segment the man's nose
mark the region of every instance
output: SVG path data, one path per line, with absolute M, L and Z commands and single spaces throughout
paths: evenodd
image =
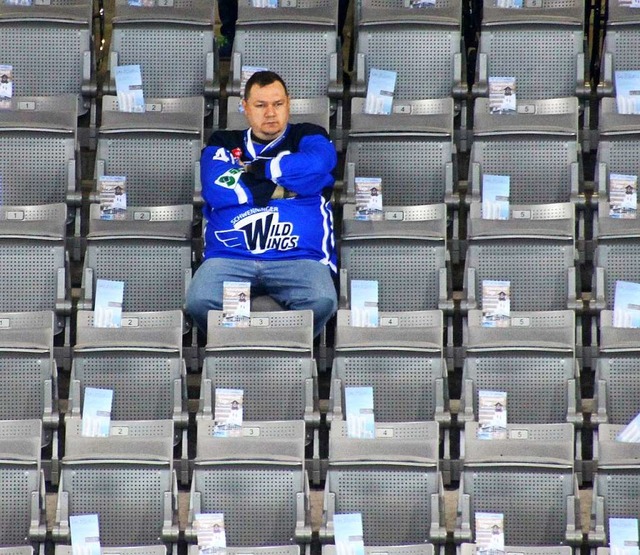
M 266 115 L 271 116 L 275 115 L 276 111 L 274 106 L 270 105 L 268 105 L 266 109 Z

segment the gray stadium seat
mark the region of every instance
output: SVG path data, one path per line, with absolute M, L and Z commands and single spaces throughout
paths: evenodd
M 461 448 L 463 470 L 460 480 L 458 512 L 454 539 L 460 543 L 474 540 L 474 513 L 479 512 L 494 512 L 504 514 L 505 543 L 509 545 L 538 546 L 578 545 L 582 540 L 577 480 L 574 474 L 574 427 L 569 424 L 508 424 L 508 439 L 481 440 L 476 438 L 478 423 L 466 422 Z
M 0 49 L 3 64 L 13 65 L 14 95 L 19 96 L 43 97 L 50 96 L 73 95 L 76 100 L 78 114 L 92 109 L 92 123 L 95 123 L 95 98 L 97 93 L 92 35 L 93 3 L 87 0 L 53 0 L 49 2 L 23 6 L 0 4 Z
M 210 421 L 198 421 L 197 449 L 192 480 L 188 522 L 184 537 L 189 541 L 195 540 L 194 520 L 197 513 L 223 512 L 227 545 L 234 547 L 287 545 L 310 543 L 311 537 L 308 482 L 304 466 L 304 421 L 262 422 L 243 421 L 241 437 L 213 437 L 214 422 Z
M 539 204 L 575 201 L 581 186 L 582 166 L 578 136 L 578 101 L 574 98 L 566 98 L 547 100 L 520 99 L 518 88 L 518 107 L 521 111 L 528 110 L 534 113 L 520 113 L 507 115 L 489 113 L 489 99 L 476 99 L 474 115 L 474 141 L 469 168 L 469 178 L 473 201 L 481 199 L 483 174 L 504 175 L 510 176 L 510 202 L 517 204 Z
M 339 309 L 338 313 L 328 422 L 345 419 L 344 387 L 372 386 L 374 394 L 374 413 L 376 422 L 411 422 L 437 420 L 442 425 L 449 424 L 451 418 L 448 405 L 447 370 L 444 358 L 443 331 L 443 317 L 441 311 L 408 312 L 380 312 L 380 328 L 360 328 L 350 326 L 350 311 Z
M 1 401 L 0 420 L 25 420 L 36 419 L 42 422 L 42 436 L 43 446 L 51 446 L 53 454 L 57 454 L 58 428 L 59 423 L 57 369 L 54 353 L 54 328 L 55 316 L 52 311 L 40 312 L 0 313 L 0 365 Z M 45 465 L 48 479 L 57 484 L 57 466 Z
M 178 98 L 200 96 L 205 97 L 208 109 L 214 109 L 214 125 L 217 124 L 217 104 L 220 93 L 219 70 L 214 38 L 214 9 L 210 2 L 203 0 L 175 0 L 166 6 L 137 7 L 129 6 L 127 0 L 117 0 L 115 4 L 115 14 L 112 21 L 113 28 L 109 56 L 110 74 L 106 92 L 115 94 L 115 67 L 121 65 L 140 65 L 144 96 L 151 98 Z
M 201 202 L 200 193 L 201 188 L 199 170 L 199 163 L 203 140 L 204 101 L 202 97 L 195 97 L 174 99 L 157 97 L 144 99 L 151 108 L 141 114 L 119 112 L 116 97 L 106 95 L 103 99 L 102 123 L 99 130 L 95 169 L 95 178 L 104 175 L 126 177 L 127 206 L 162 206 L 190 204 L 195 200 Z
M 569 203 L 542 205 L 511 205 L 511 220 L 483 220 L 481 203 L 472 203 L 468 225 L 468 236 L 469 244 L 465 265 L 464 297 L 461 305 L 463 310 L 482 308 L 482 281 L 487 280 L 509 280 L 511 287 L 511 311 L 580 310 L 582 305 L 577 295 L 575 262 L 578 258 L 574 243 L 575 223 L 574 207 Z
M 115 420 L 174 420 L 175 443 L 182 450 L 176 469 L 182 483 L 188 483 L 187 427 L 188 423 L 185 363 L 182 354 L 183 315 L 181 311 L 144 313 L 123 313 L 122 328 L 96 328 L 93 324 L 93 313 L 88 311 L 77 311 L 76 334 L 69 390 L 68 416 L 81 417 L 85 387 L 110 389 L 114 391 L 111 417 Z
M 622 517 L 637 518 L 640 511 L 640 474 L 638 470 L 639 447 L 637 443 L 625 443 L 614 440 L 625 426 L 610 424 L 600 424 L 594 442 L 593 460 L 596 465 L 596 473 L 593 479 L 593 496 L 591 506 L 591 517 L 588 538 L 590 545 L 605 546 L 609 544 L 609 517 Z
M 442 204 L 421 206 L 384 206 L 385 221 L 361 221 L 355 219 L 355 205 L 344 206 L 344 215 L 340 251 L 341 264 L 340 275 L 340 308 L 349 308 L 350 282 L 354 279 L 377 280 L 379 284 L 379 309 L 383 311 L 415 311 L 440 309 L 450 312 L 452 308 L 449 279 L 447 271 L 448 255 L 446 247 L 446 206 Z
M 597 424 L 605 423 L 617 425 L 627 425 L 640 411 L 640 381 L 638 377 L 640 370 L 640 334 L 637 329 L 613 327 L 613 312 L 609 310 L 604 310 L 600 313 L 599 326 L 598 358 L 596 364 L 594 384 L 594 411 L 591 416 L 591 421 Z
M 547 99 L 588 96 L 591 87 L 585 75 L 584 32 L 584 7 L 582 1 L 549 0 L 539 7 L 529 7 L 520 10 L 496 7 L 497 1 L 485 2 L 473 90 L 474 96 L 488 96 L 488 76 L 512 76 L 516 78 L 516 92 L 518 99 Z
M 457 162 L 453 128 L 454 104 L 452 99 L 397 101 L 395 106 L 398 110 L 404 107 L 407 111 L 386 116 L 362 114 L 364 99 L 355 97 L 352 101 L 352 122 L 347 149 L 345 175 L 348 202 L 354 202 L 354 179 L 361 176 L 382 178 L 383 195 L 384 203 L 393 206 L 425 205 L 435 203 L 445 203 L 452 205 L 459 200 L 452 197 L 454 187 L 457 183 Z
M 242 80 L 242 66 L 262 67 L 277 73 L 284 79 L 291 97 L 295 99 L 306 99 L 329 98 L 331 102 L 331 114 L 336 113 L 336 127 L 342 127 L 342 101 L 343 91 L 339 41 L 335 23 L 314 18 L 306 19 L 301 15 L 291 18 L 279 10 L 257 9 L 255 19 L 238 20 L 235 34 L 227 92 L 230 97 L 240 97 Z M 264 12 L 271 12 L 263 16 Z
M 439 430 L 437 422 L 407 423 L 376 423 L 376 439 L 356 439 L 347 437 L 346 421 L 333 423 L 330 435 L 329 463 L 325 488 L 323 524 L 320 530 L 320 540 L 331 541 L 334 535 L 333 516 L 339 513 L 362 513 L 365 545 L 376 545 L 380 546 L 425 543 L 443 543 L 446 536 L 444 524 L 444 493 L 438 463 Z
M 628 6 L 622 6 L 617 2 L 612 1 L 607 3 L 609 11 L 604 42 L 602 46 L 600 80 L 597 88 L 599 96 L 615 96 L 615 71 L 639 69 L 638 61 L 640 57 L 640 18 L 635 9 Z
M 53 311 L 56 315 L 55 323 L 56 343 L 56 359 L 66 367 L 69 356 L 71 301 L 67 269 L 68 259 L 65 246 L 66 222 L 66 207 L 63 203 L 38 206 L 0 206 L 0 312 L 30 312 Z
M 467 92 L 467 86 L 463 76 L 465 72 L 461 33 L 462 8 L 459 0 L 439 0 L 433 9 L 424 10 L 406 8 L 404 2 L 397 0 L 382 3 L 378 0 L 363 0 L 360 18 L 356 26 L 357 37 L 355 52 L 355 65 L 356 75 L 351 88 L 351 96 L 365 96 L 371 68 L 397 71 L 397 78 L 394 99 L 402 101 L 445 98 L 452 97 L 463 100 Z
M 186 292 L 191 276 L 191 254 L 192 206 L 144 207 L 128 208 L 125 220 L 109 221 L 100 219 L 100 205 L 92 204 L 83 273 L 82 294 L 78 309 L 92 310 L 97 279 L 125 281 L 123 308 L 124 312 L 150 312 L 183 309 Z
M 41 467 L 42 420 L 13 420 L 0 422 L 0 450 L 2 457 L 0 464 L 0 546 L 17 548 L 20 555 L 29 555 L 20 550 L 19 545 L 23 548 L 34 548 L 34 552 L 44 545 L 46 534 L 45 503 L 45 485 Z M 10 555 L 18 555 L 17 552 Z
M 471 310 L 464 327 L 463 345 L 466 351 L 458 422 L 478 421 L 478 390 L 503 391 L 507 393 L 507 417 L 509 423 L 535 424 L 568 422 L 575 424 L 582 424 L 580 400 L 580 375 L 576 355 L 576 336 L 575 315 L 573 311 L 539 312 L 511 312 L 511 326 L 506 328 L 494 328 L 482 327 L 482 311 Z
M 207 341 L 203 364 L 198 417 L 210 420 L 215 413 L 215 388 L 243 389 L 244 393 L 243 414 L 245 419 L 255 421 L 272 420 L 304 420 L 308 426 L 318 428 L 320 417 L 318 406 L 317 371 L 313 355 L 313 315 L 311 311 L 251 312 L 251 327 L 224 327 L 221 311 L 209 311 Z
M 623 220 L 632 223 L 623 227 L 627 227 L 626 233 L 622 233 L 613 226 L 615 233 L 605 236 L 600 231 L 594 238 L 596 244 L 594 258 L 594 272 L 593 291 L 591 303 L 593 308 L 597 310 L 607 309 L 612 310 L 614 301 L 615 285 L 617 280 L 640 282 L 640 230 L 634 220 Z
M 100 541 L 103 546 L 170 545 L 178 541 L 177 512 L 177 483 L 172 467 L 173 453 L 173 424 L 172 420 L 139 422 L 111 421 L 111 437 L 81 437 L 82 421 L 78 418 L 67 418 L 65 425 L 66 432 L 65 453 L 62 462 L 53 537 L 56 542 L 68 542 L 70 538 L 69 516 L 80 514 L 100 514 Z
M 79 202 L 79 198 L 74 196 L 76 189 L 76 165 L 78 152 L 77 137 L 77 104 L 72 94 L 59 97 L 13 97 L 11 110 L 0 110 L 0 173 L 2 177 L 2 205 L 33 205 L 71 202 L 74 199 Z

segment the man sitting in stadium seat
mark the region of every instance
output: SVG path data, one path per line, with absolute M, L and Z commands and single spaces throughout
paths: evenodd
M 325 130 L 313 124 L 289 124 L 290 101 L 285 82 L 270 70 L 254 73 L 246 84 L 243 102 L 244 111 L 250 127 L 244 131 L 215 131 L 201 155 L 201 178 L 206 222 L 204 262 L 195 274 L 187 295 L 187 309 L 200 329 L 206 333 L 208 311 L 222 309 L 223 282 L 251 282 L 251 295 L 268 294 L 286 309 L 312 309 L 314 314 L 314 332 L 317 336 L 338 307 L 332 274 L 336 269 L 331 203 L 325 197 L 335 184 L 332 173 L 337 161 L 336 151 Z

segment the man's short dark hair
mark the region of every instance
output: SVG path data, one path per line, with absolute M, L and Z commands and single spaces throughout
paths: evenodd
M 286 95 L 289 95 L 285 82 L 278 74 L 272 71 L 258 71 L 251 75 L 245 86 L 244 95 L 244 100 L 248 100 L 250 92 L 254 85 L 261 88 L 277 82 L 283 86 Z

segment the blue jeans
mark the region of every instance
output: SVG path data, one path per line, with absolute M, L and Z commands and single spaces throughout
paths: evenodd
M 222 258 L 212 258 L 204 261 L 193 277 L 187 295 L 186 308 L 200 329 L 206 334 L 208 310 L 222 310 L 223 288 L 223 281 L 242 281 L 251 282 L 251 296 L 269 295 L 286 309 L 300 310 L 309 309 L 314 313 L 314 336 L 319 335 L 327 322 L 337 310 L 337 300 L 336 291 L 329 267 L 317 261 L 311 260 L 268 261 Z

